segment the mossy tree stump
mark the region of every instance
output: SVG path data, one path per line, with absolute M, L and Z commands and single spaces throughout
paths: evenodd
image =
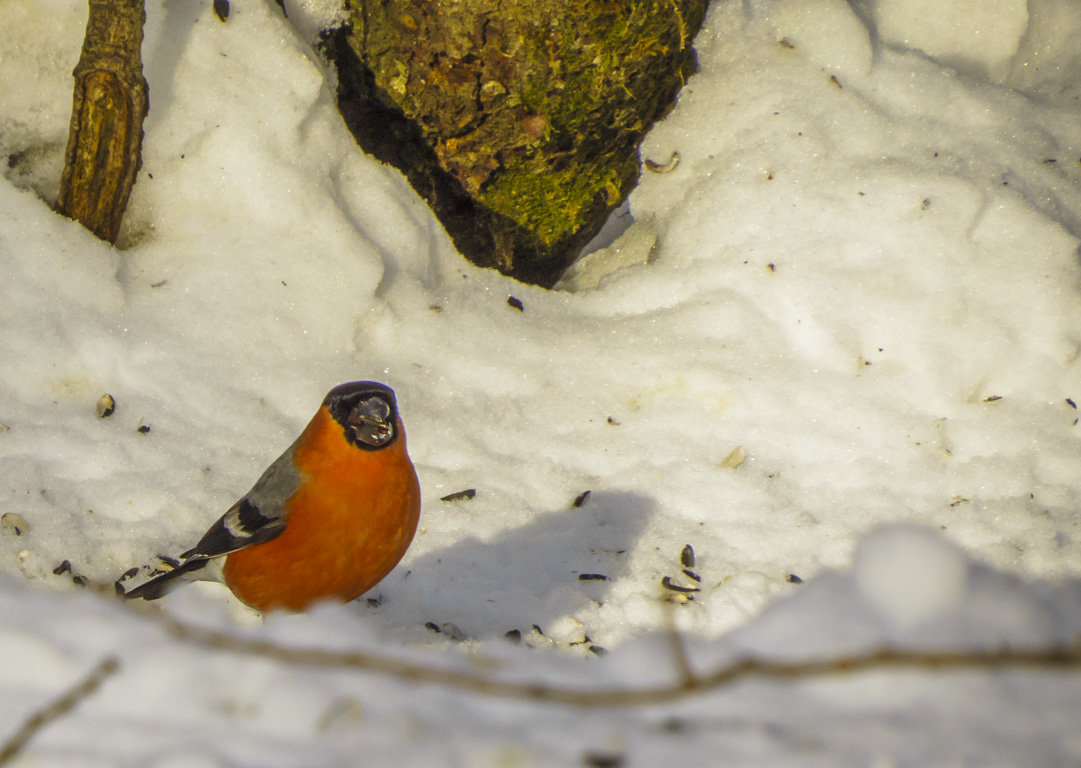
M 638 176 L 637 147 L 650 125 L 667 111 L 695 65 L 690 40 L 700 26 L 709 0 L 580 0 L 508 0 L 495 4 L 478 0 L 347 0 L 350 23 L 326 35 L 324 47 L 339 71 L 339 107 L 362 149 L 401 169 L 415 189 L 428 201 L 463 255 L 480 266 L 491 267 L 525 282 L 551 286 L 634 186 Z

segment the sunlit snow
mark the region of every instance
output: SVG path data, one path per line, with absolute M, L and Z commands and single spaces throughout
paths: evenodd
M 0 188 L 0 468 L 0 511 L 26 521 L 0 534 L 0 742 L 109 655 L 120 665 L 95 694 L 35 735 L 13 763 L 20 766 L 252 766 L 1069 765 L 1081 762 L 1079 671 L 879 671 L 811 680 L 752 680 L 670 704 L 594 710 L 498 698 L 368 673 L 319 669 L 204 648 L 174 636 L 146 615 L 72 579 L 108 586 L 127 568 L 188 548 L 294 438 L 332 385 L 355 379 L 381 379 L 396 389 L 424 497 L 420 532 L 402 564 L 364 599 L 298 616 L 254 617 L 217 584 L 194 584 L 149 607 L 190 621 L 292 646 L 368 650 L 438 666 L 582 689 L 665 684 L 679 673 L 670 633 L 677 629 L 698 674 L 747 655 L 776 659 L 828 658 L 890 647 L 918 650 L 1037 648 L 1076 642 L 1081 626 L 1081 6 L 1071 0 L 983 3 L 972 0 L 715 0 L 696 43 L 700 69 L 641 149 L 647 167 L 605 246 L 551 292 L 468 265 L 400 174 L 361 154 L 335 110 L 333 78 L 311 44 L 333 5 L 238 0 L 222 24 L 206 2 L 149 2 L 143 56 L 151 94 L 142 168 L 116 249 L 52 212 L 70 115 L 72 78 L 87 13 L 80 0 L 4 0 L 0 53 L 0 149 L 8 160 Z M 94 406 L 108 392 L 117 412 L 100 420 Z M 441 502 L 440 497 L 472 487 L 476 498 Z

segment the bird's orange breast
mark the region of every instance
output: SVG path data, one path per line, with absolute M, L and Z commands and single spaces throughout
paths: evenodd
M 294 460 L 303 478 L 298 490 L 285 502 L 289 515 L 284 532 L 268 542 L 239 550 L 227 556 L 223 571 L 225 582 L 240 600 L 259 611 L 277 608 L 301 610 L 320 600 L 351 601 L 373 587 L 397 564 L 409 546 L 419 521 L 420 494 L 417 476 L 407 453 L 405 434 L 399 419 L 397 439 L 388 447 L 368 452 L 346 441 L 342 428 L 323 406 L 296 443 Z

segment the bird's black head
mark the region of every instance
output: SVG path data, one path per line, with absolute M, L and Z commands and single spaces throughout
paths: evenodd
M 342 384 L 331 390 L 324 400 L 323 405 L 328 407 L 331 416 L 343 427 L 347 441 L 364 450 L 377 450 L 391 445 L 398 437 L 398 416 L 394 392 L 388 387 L 377 382 L 361 381 Z

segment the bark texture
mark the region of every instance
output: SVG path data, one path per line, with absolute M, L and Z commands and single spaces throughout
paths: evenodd
M 708 0 L 504 0 L 495 3 L 478 0 L 348 0 L 350 24 L 326 36 L 325 49 L 339 70 L 339 108 L 363 149 L 402 170 L 416 190 L 430 203 L 463 255 L 475 263 L 535 284 L 552 285 L 633 187 L 638 177 L 637 147 L 650 125 L 667 111 L 695 65 L 690 41 L 702 22 Z
M 57 204 L 60 212 L 79 221 L 103 240 L 115 242 L 141 160 L 142 124 L 148 110 L 148 88 L 142 73 L 141 47 L 145 17 L 143 0 L 89 0 L 89 15 L 81 56 L 73 74 L 75 79 L 72 119 Z

